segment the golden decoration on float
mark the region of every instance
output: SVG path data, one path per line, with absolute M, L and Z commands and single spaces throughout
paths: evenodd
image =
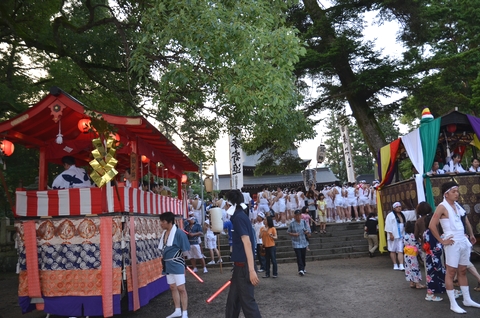
M 115 168 L 118 162 L 115 157 L 116 151 L 114 146 L 116 141 L 113 137 L 108 137 L 105 141 L 106 147 L 100 138 L 93 139 L 92 143 L 95 149 L 91 152 L 94 158 L 94 159 L 88 163 L 92 166 L 93 170 L 90 176 L 95 183 L 98 187 L 102 187 L 114 178 L 118 173 L 118 172 Z

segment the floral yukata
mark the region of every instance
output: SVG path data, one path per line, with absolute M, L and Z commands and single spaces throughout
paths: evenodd
M 418 283 L 422 281 L 422 277 L 417 257 L 418 253 L 419 245 L 415 238 L 414 233 L 406 233 L 404 236 L 404 253 L 405 273 L 406 281 Z
M 428 293 L 432 294 L 435 293 L 443 293 L 446 291 L 445 282 L 445 277 L 446 271 L 441 260 L 443 247 L 441 243 L 432 235 L 430 230 L 428 228 L 423 235 L 424 239 L 423 250 L 425 251 L 426 257 L 425 261 L 427 274 L 426 278 Z

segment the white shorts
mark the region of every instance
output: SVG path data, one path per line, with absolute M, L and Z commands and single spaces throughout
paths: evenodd
M 469 266 L 470 262 L 471 246 L 470 242 L 466 239 L 461 242 L 454 241 L 456 242 L 452 245 L 443 246 L 445 253 L 445 263 L 449 266 L 457 269 L 459 265 Z
M 404 246 L 402 237 L 397 239 L 392 240 L 394 241 L 388 240 L 388 251 L 391 252 L 404 253 Z
M 358 205 L 361 206 L 369 204 L 369 199 L 366 197 L 359 197 L 358 201 Z
M 205 248 L 210 250 L 211 249 L 216 249 L 217 247 L 217 241 L 216 236 L 210 237 L 206 236 L 205 239 Z
M 185 274 L 168 274 L 166 275 L 167 279 L 167 283 L 170 285 L 174 284 L 177 286 L 179 286 L 185 284 Z
M 189 251 L 186 253 L 187 259 L 196 258 L 194 259 L 199 259 L 203 258 L 203 255 L 201 251 L 200 246 L 199 244 L 191 244 L 190 247 L 190 251 Z
M 268 205 L 269 204 L 264 204 L 260 203 L 258 206 L 257 213 L 259 212 L 263 212 L 266 213 L 270 211 L 270 209 Z
M 356 207 L 358 202 L 357 198 L 348 198 L 348 206 L 351 206 Z
M 318 214 L 318 219 L 320 223 L 325 223 L 327 222 L 327 218 L 326 215 L 322 216 L 323 215 Z

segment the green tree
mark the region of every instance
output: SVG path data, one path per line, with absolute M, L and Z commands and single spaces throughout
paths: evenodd
M 53 86 L 57 86 L 76 97 L 93 109 L 118 114 L 138 113 L 138 108 L 141 103 L 138 91 L 136 76 L 128 73 L 128 63 L 126 57 L 130 53 L 127 38 L 131 37 L 135 27 L 129 20 L 119 21 L 113 14 L 107 0 L 63 1 L 61 5 L 57 0 L 36 1 L 24 1 L 4 0 L 0 5 L 0 69 L 4 75 L 0 79 L 0 118 L 8 118 L 21 112 L 38 100 Z M 134 15 L 128 18 L 136 19 Z
M 375 155 L 381 147 L 386 144 L 385 136 L 377 120 L 379 113 L 387 115 L 394 114 L 397 109 L 395 103 L 383 106 L 378 97 L 388 95 L 403 88 L 401 80 L 410 75 L 409 69 L 402 66 L 400 62 L 388 56 L 382 56 L 380 51 L 376 51 L 373 44 L 363 38 L 362 30 L 366 23 L 364 13 L 376 10 L 390 10 L 389 1 L 357 1 L 345 0 L 329 1 L 329 7 L 325 7 L 317 0 L 304 0 L 289 11 L 290 22 L 301 31 L 299 36 L 308 44 L 307 53 L 296 66 L 296 73 L 299 78 L 313 78 L 315 88 L 319 94 L 306 102 L 305 111 L 309 116 L 317 114 L 326 109 L 334 110 L 338 114 L 344 112 L 345 104 L 350 108 L 352 116 L 355 120 L 371 153 Z M 299 82 L 304 87 L 305 83 Z
M 207 163 L 212 156 L 211 150 L 221 132 L 240 134 L 247 150 L 267 149 L 279 157 L 299 141 L 313 135 L 312 122 L 299 110 L 300 96 L 295 88 L 294 65 L 305 50 L 294 28 L 285 26 L 285 11 L 293 1 L 247 0 L 238 1 L 172 0 L 98 0 L 66 1 L 48 0 L 35 2 L 7 0 L 0 3 L 0 68 L 6 76 L 0 77 L 0 118 L 8 118 L 24 110 L 46 93 L 51 86 L 58 86 L 93 109 L 122 115 L 141 114 L 158 120 L 161 131 L 169 137 L 176 135 L 182 139 L 185 151 L 190 154 L 194 161 Z
M 419 75 L 411 78 L 405 86 L 409 97 L 402 101 L 402 112 L 418 118 L 424 106 L 429 107 L 433 114 L 438 117 L 456 108 L 463 112 L 479 115 L 478 106 L 480 99 L 480 53 L 479 49 L 480 39 L 479 13 L 478 8 L 480 1 L 476 0 L 461 1 L 441 0 L 426 0 L 422 1 L 408 1 L 409 5 L 396 4 L 396 8 L 384 16 L 388 18 L 399 18 L 403 23 L 401 38 L 408 49 L 404 55 L 404 63 Z M 412 117 L 407 117 L 405 121 L 410 121 Z
M 325 134 L 324 132 L 326 138 L 325 142 L 326 148 L 326 152 L 324 164 L 330 168 L 330 169 L 339 180 L 343 182 L 347 181 L 347 172 L 345 167 L 345 163 L 340 131 L 338 125 L 338 119 L 335 112 L 330 112 L 328 116 L 325 120 Z
M 307 138 L 312 133 L 311 122 L 298 110 L 299 97 L 294 84 L 293 67 L 305 51 L 294 29 L 284 26 L 288 1 L 148 1 L 153 8 L 143 13 L 136 40 L 138 46 L 133 52 L 131 62 L 132 70 L 139 74 L 151 93 L 157 119 L 162 122 L 167 132 L 191 136 L 202 136 L 194 142 L 185 138 L 186 147 L 200 147 L 204 150 L 216 140 L 220 132 L 241 136 L 242 146 L 249 153 L 267 149 L 278 159 L 299 140 Z

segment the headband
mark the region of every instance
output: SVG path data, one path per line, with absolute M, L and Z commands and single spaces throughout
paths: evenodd
M 445 191 L 443 195 L 445 196 L 448 192 L 455 188 L 459 189 L 458 188 L 458 186 L 456 185 L 454 186 L 453 186 L 447 190 Z

